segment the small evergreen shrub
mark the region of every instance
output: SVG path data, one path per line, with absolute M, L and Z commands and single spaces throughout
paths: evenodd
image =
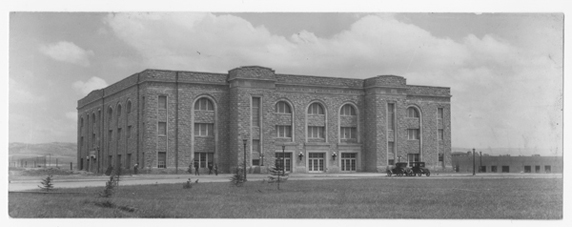
M 54 187 L 52 181 L 52 175 L 48 175 L 46 178 L 42 179 L 42 183 L 41 181 L 42 186 L 40 186 L 38 185 L 39 188 L 46 191 L 47 192 L 54 189 Z
M 239 187 L 243 186 L 243 185 L 245 181 L 244 176 L 242 171 L 243 171 L 242 169 L 238 168 L 236 168 L 235 174 L 232 175 L 230 181 L 231 179 L 231 184 L 233 184 L 235 186 Z

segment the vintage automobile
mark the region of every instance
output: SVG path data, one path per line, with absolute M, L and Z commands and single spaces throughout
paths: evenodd
M 410 164 L 412 172 L 413 172 L 413 176 L 418 175 L 416 176 L 421 176 L 424 174 L 428 177 L 430 176 L 430 172 L 429 169 L 425 168 L 425 162 L 411 162 Z
M 412 176 L 413 174 L 413 172 L 411 168 L 407 167 L 407 163 L 405 162 L 399 162 L 394 165 L 392 165 L 388 166 L 387 171 L 386 169 L 387 176 L 391 177 L 392 175 L 403 176 Z

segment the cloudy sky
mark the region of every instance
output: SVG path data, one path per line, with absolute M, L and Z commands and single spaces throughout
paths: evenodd
M 102 88 L 147 68 L 214 72 L 224 73 L 233 68 L 246 65 L 258 65 L 273 68 L 278 73 L 357 78 L 363 79 L 379 75 L 390 74 L 404 76 L 409 84 L 451 87 L 452 97 L 452 142 L 454 147 L 500 148 L 505 147 L 539 149 L 538 153 L 551 154 L 562 152 L 563 58 L 563 13 L 543 14 L 393 13 L 128 13 L 74 13 L 16 12 L 9 15 L 9 142 L 41 143 L 46 142 L 76 142 L 77 101 L 94 89 Z

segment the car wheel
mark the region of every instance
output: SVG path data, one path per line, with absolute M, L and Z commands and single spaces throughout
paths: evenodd
M 426 175 L 428 178 L 430 176 L 430 172 L 427 172 Z

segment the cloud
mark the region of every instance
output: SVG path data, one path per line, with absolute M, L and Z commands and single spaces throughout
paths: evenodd
M 529 146 L 548 147 L 561 145 L 561 128 L 553 126 L 561 123 L 562 76 L 561 29 L 546 29 L 557 19 L 549 18 L 542 21 L 528 24 L 523 22 L 519 35 L 528 36 L 520 42 L 511 42 L 493 34 L 487 34 L 481 37 L 470 34 L 458 41 L 447 38 L 436 37 L 420 27 L 397 20 L 393 15 L 369 15 L 361 17 L 347 29 L 328 38 L 322 38 L 306 30 L 287 36 L 274 35 L 262 26 L 256 27 L 240 17 L 228 15 L 169 13 L 137 13 L 133 14 L 111 14 L 104 19 L 112 33 L 136 50 L 149 68 L 220 72 L 244 65 L 260 65 L 273 68 L 280 73 L 289 73 L 341 77 L 365 78 L 386 74 L 406 76 L 409 84 L 451 87 L 452 94 L 453 132 L 453 146 L 480 146 L 484 147 Z M 496 135 L 491 135 L 492 126 Z M 538 29 L 543 32 L 529 32 Z
M 15 74 L 9 77 L 9 100 L 10 104 L 26 104 L 42 103 L 48 100 L 47 98 L 35 93 L 33 89 L 25 83 L 13 78 L 25 79 L 25 77 L 33 77 L 32 73 L 28 71 L 22 72 L 12 72 Z
M 81 81 L 77 81 L 73 83 L 73 88 L 81 93 L 81 94 L 86 95 L 90 93 L 91 91 L 107 87 L 108 85 L 106 81 L 98 77 L 92 77 L 87 81 L 85 82 Z
M 85 50 L 79 47 L 71 42 L 63 41 L 46 45 L 42 45 L 40 48 L 40 52 L 52 58 L 53 59 L 58 61 L 71 63 L 86 67 L 90 65 L 89 57 L 94 55 L 94 52 L 90 50 Z

